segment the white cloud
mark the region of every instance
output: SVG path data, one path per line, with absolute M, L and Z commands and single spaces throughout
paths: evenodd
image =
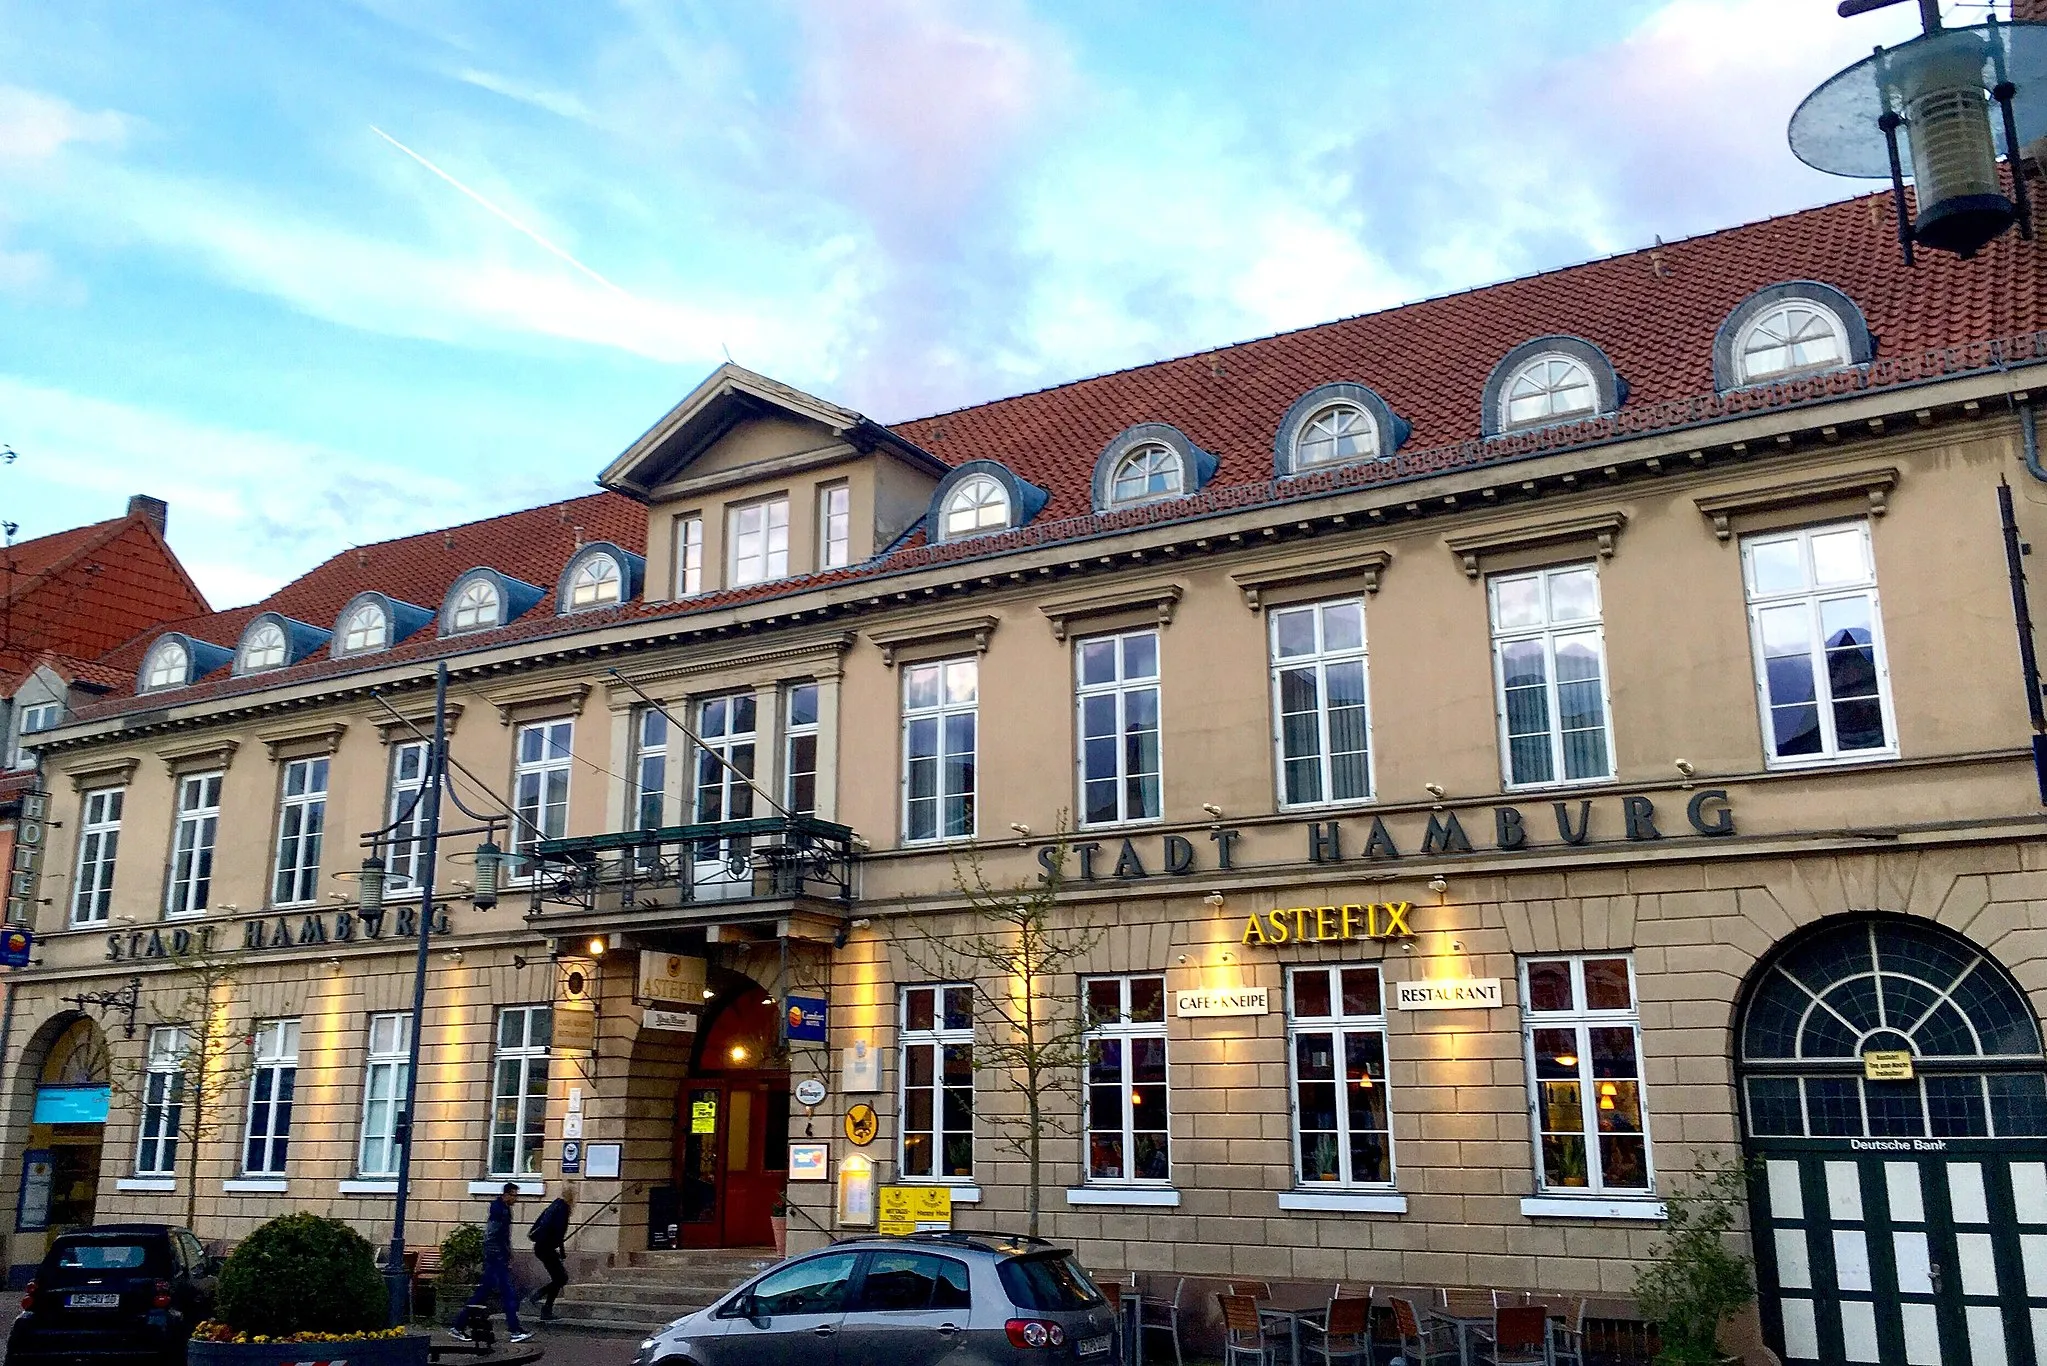
M 119 144 L 128 136 L 133 124 L 127 116 L 111 111 L 86 112 L 55 96 L 11 85 L 0 85 L 0 164 L 36 162 L 49 159 L 70 144 Z

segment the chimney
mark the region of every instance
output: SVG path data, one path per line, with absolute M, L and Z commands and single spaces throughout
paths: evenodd
M 131 518 L 139 517 L 152 525 L 160 535 L 164 534 L 167 522 L 168 506 L 164 500 L 150 496 L 137 494 L 131 496 L 128 502 L 127 516 Z

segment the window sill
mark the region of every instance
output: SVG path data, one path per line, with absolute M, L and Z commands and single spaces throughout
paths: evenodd
M 176 1179 L 172 1177 L 150 1177 L 129 1177 L 117 1178 L 115 1185 L 117 1191 L 139 1193 L 170 1193 L 176 1191 Z
M 1781 757 L 1765 756 L 1765 768 L 1766 772 L 1796 772 L 1892 762 L 1902 758 L 1899 749 L 1891 748 L 1846 751 L 1834 755 Z
M 223 1193 L 266 1194 L 285 1194 L 289 1185 L 283 1177 L 246 1177 L 237 1179 L 224 1180 L 221 1184 Z
M 1521 1211 L 1523 1217 L 1597 1220 L 1663 1221 L 1667 1216 L 1664 1203 L 1651 1197 L 1621 1198 L 1617 1199 L 1569 1196 L 1533 1196 L 1522 1198 Z
M 1402 1215 L 1407 1213 L 1408 1197 L 1397 1192 L 1330 1192 L 1297 1190 L 1278 1193 L 1278 1207 L 1281 1211 L 1367 1213 Z
M 521 1197 L 538 1197 L 544 1194 L 544 1182 L 522 1178 L 500 1177 L 495 1179 L 475 1180 L 468 1183 L 468 1193 L 473 1196 L 497 1196 L 507 1183 L 516 1185 Z
M 397 1182 L 394 1178 L 389 1180 L 371 1179 L 347 1179 L 339 1182 L 337 1188 L 339 1194 L 353 1196 L 377 1196 L 388 1195 L 395 1196 L 397 1192 Z
M 1182 1194 L 1174 1187 L 1157 1187 L 1084 1186 L 1065 1190 L 1068 1206 L 1179 1207 Z

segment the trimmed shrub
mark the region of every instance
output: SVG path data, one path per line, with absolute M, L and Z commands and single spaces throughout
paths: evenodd
M 345 1223 L 305 1212 L 276 1217 L 255 1230 L 236 1247 L 222 1269 L 214 1318 L 243 1334 L 279 1338 L 301 1333 L 355 1333 L 383 1329 L 388 1321 L 388 1292 L 369 1243 Z

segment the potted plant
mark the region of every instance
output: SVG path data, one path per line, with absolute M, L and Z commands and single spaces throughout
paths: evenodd
M 435 1302 L 432 1311 L 435 1322 L 449 1324 L 474 1291 L 480 1279 L 483 1256 L 483 1229 L 475 1223 L 463 1223 L 452 1230 L 441 1242 L 441 1259 L 435 1286 Z
M 213 1319 L 197 1326 L 187 1347 L 187 1362 L 229 1366 L 291 1366 L 312 1357 L 349 1361 L 350 1366 L 427 1366 L 429 1337 L 388 1326 L 389 1294 L 369 1243 L 343 1222 L 302 1212 L 275 1218 L 255 1230 L 237 1246 L 222 1268 Z
M 772 1207 L 770 1220 L 774 1247 L 778 1257 L 787 1256 L 787 1222 L 788 1207 L 786 1194 L 777 1196 Z
M 1739 1161 L 1698 1173 L 1688 1190 L 1674 1191 L 1667 1201 L 1667 1221 L 1663 1238 L 1648 1263 L 1637 1271 L 1633 1292 L 1641 1312 L 1658 1326 L 1661 1348 L 1654 1360 L 1657 1366 L 1715 1366 L 1733 1360 L 1717 1344 L 1722 1321 L 1749 1304 L 1755 1295 L 1750 1258 L 1730 1247 L 1729 1235 L 1746 1201 L 1748 1169 Z

